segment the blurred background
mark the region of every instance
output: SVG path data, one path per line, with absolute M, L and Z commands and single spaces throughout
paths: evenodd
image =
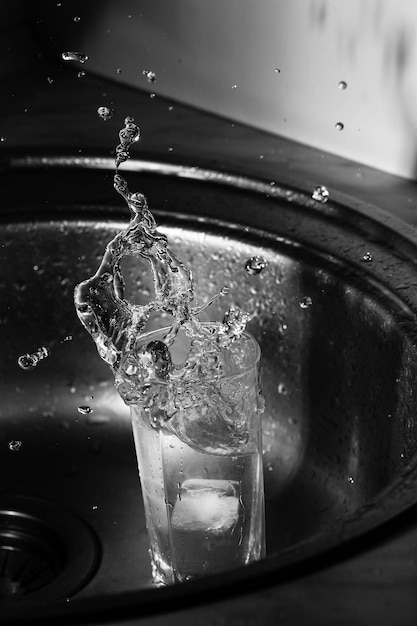
M 417 3 L 413 0 L 352 0 L 345 2 L 330 0 L 179 0 L 155 0 L 45 1 L 3 0 L 0 17 L 1 74 L 6 74 L 37 63 L 45 56 L 59 61 L 64 50 L 81 52 L 89 57 L 82 69 L 140 90 L 175 100 L 244 124 L 408 178 L 417 177 Z

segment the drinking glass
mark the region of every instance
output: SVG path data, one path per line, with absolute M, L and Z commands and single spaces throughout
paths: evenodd
M 202 385 L 196 380 L 190 398 L 176 414 L 157 427 L 148 410 L 138 404 L 130 407 L 149 540 L 153 580 L 155 585 L 168 585 L 242 566 L 264 557 L 265 551 L 263 474 L 262 463 L 262 397 L 260 393 L 259 371 L 260 349 L 255 339 L 246 331 L 225 350 L 224 363 L 233 362 L 232 370 L 215 378 L 212 385 Z M 145 342 L 159 340 L 165 336 L 169 329 L 162 329 L 148 334 Z M 160 408 L 156 404 L 154 410 L 160 413 Z M 159 413 L 158 424 L 162 423 Z M 233 360 L 228 353 L 233 352 Z

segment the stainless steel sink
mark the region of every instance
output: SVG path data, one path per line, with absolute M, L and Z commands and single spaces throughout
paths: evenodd
M 261 344 L 266 407 L 263 426 L 266 500 L 267 559 L 244 569 L 164 589 L 151 589 L 146 531 L 128 410 L 113 390 L 112 377 L 77 318 L 73 306 L 73 286 L 94 272 L 108 240 L 128 222 L 127 212 L 112 188 L 113 162 L 108 158 L 34 155 L 3 159 L 1 170 L 0 257 L 1 415 L 0 446 L 0 621 L 55 623 L 88 623 L 156 613 L 164 606 L 183 606 L 279 581 L 320 565 L 325 555 L 342 556 L 343 547 L 363 538 L 416 502 L 417 368 L 416 332 L 417 238 L 414 231 L 373 207 L 364 206 L 331 190 L 326 204 L 311 199 L 313 186 L 300 181 L 270 183 L 201 169 L 151 161 L 131 161 L 123 167 L 131 189 L 144 192 L 157 219 L 178 254 L 193 270 L 197 296 L 202 301 L 227 284 L 231 292 L 208 309 L 206 319 L 218 319 L 232 302 L 252 314 L 249 328 Z M 124 267 L 128 298 L 140 303 L 148 300 L 153 286 L 147 267 L 133 260 Z M 16 362 L 19 356 L 46 345 L 52 354 L 31 371 L 23 371 Z M 252 256 L 262 256 L 268 264 L 258 275 L 246 272 L 245 265 Z M 80 405 L 94 409 L 89 415 L 79 412 Z

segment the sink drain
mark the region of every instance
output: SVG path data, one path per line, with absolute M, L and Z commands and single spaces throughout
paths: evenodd
M 92 577 L 97 569 L 99 553 L 97 539 L 88 526 L 78 518 L 66 511 L 58 509 L 51 503 L 28 497 L 2 496 L 0 500 L 0 602 L 6 602 L 18 598 L 20 602 L 24 597 L 50 599 L 57 599 L 70 596 L 81 589 Z

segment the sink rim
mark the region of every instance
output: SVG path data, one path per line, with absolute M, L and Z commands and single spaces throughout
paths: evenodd
M 310 538 L 297 545 L 283 550 L 276 556 L 269 556 L 265 560 L 234 571 L 164 589 L 146 589 L 118 594 L 107 598 L 100 597 L 100 610 L 96 606 L 96 598 L 76 599 L 66 604 L 64 613 L 69 619 L 79 615 L 99 615 L 104 620 L 133 616 L 138 610 L 144 615 L 155 611 L 155 599 L 159 597 L 162 604 L 169 604 L 169 610 L 183 607 L 182 602 L 192 596 L 192 604 L 210 601 L 210 592 L 221 590 L 222 597 L 229 597 L 245 588 L 253 590 L 266 584 L 276 584 L 305 573 L 311 568 L 316 569 L 326 561 L 339 560 L 343 552 L 361 549 L 366 542 L 366 547 L 383 532 L 389 532 L 401 521 L 399 517 L 417 502 L 417 495 L 413 495 L 413 489 L 417 476 L 417 453 L 402 475 L 354 514 L 345 518 L 341 530 L 337 528 L 334 533 Z M 360 226 L 365 233 L 367 229 L 373 236 L 380 235 L 382 244 L 387 233 L 395 236 L 390 247 L 402 257 L 402 262 L 417 263 L 417 233 L 415 229 L 383 210 L 330 189 L 331 200 L 324 204 L 311 200 L 312 186 L 305 182 L 285 180 L 274 185 L 260 179 L 212 170 L 150 160 L 133 159 L 123 166 L 126 172 L 145 172 L 168 177 L 175 177 L 219 185 L 250 192 L 296 204 L 328 219 L 340 220 Z M 113 159 L 105 157 L 92 157 L 36 155 L 10 158 L 6 169 L 65 169 L 115 170 Z M 54 619 L 58 610 L 62 619 L 62 604 L 42 606 L 41 620 Z M 417 298 L 409 294 L 407 298 L 401 297 L 416 315 L 417 308 Z M 3 616 L 23 620 L 23 616 L 12 608 L 9 616 L 7 609 Z M 382 500 L 386 503 L 382 515 L 377 506 Z M 158 607 L 156 612 L 165 610 Z M 36 611 L 30 618 L 36 617 Z

